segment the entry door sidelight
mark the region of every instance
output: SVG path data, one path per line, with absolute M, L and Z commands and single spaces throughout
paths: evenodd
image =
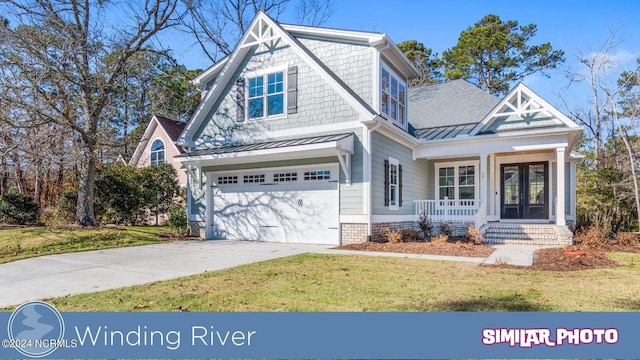
M 521 163 L 519 164 L 507 164 L 501 165 L 501 191 L 502 195 L 501 218 L 506 219 L 544 219 L 548 218 L 548 201 L 549 197 L 548 192 L 548 163 Z

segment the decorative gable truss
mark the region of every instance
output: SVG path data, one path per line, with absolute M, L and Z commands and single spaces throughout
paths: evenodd
M 488 133 L 496 133 L 506 131 L 522 130 L 536 128 L 549 128 L 554 127 L 579 128 L 579 126 L 572 121 L 550 104 L 536 94 L 522 83 L 515 86 L 485 119 L 474 128 L 470 135 L 474 135 Z
M 192 145 L 194 136 L 225 90 L 228 83 L 232 81 L 237 81 L 234 76 L 242 65 L 244 59 L 262 45 L 267 49 L 275 49 L 290 46 L 292 51 L 296 54 L 313 70 L 319 75 L 360 114 L 362 120 L 368 121 L 376 117 L 376 111 L 355 93 L 335 74 L 289 33 L 264 13 L 260 12 L 256 17 L 234 51 L 224 61 L 222 68 L 214 66 L 211 71 L 217 75 L 210 88 L 178 141 L 179 145 Z M 297 67 L 286 68 L 284 75 L 287 81 L 286 98 L 286 110 L 289 115 L 298 112 L 297 94 L 298 90 Z M 243 92 L 238 92 L 236 100 L 237 104 L 243 103 L 247 95 L 246 89 L 248 84 L 240 84 L 242 80 L 234 85 Z M 240 121 L 248 115 L 243 107 L 244 116 L 238 114 L 236 120 Z M 200 78 L 198 84 L 205 80 Z

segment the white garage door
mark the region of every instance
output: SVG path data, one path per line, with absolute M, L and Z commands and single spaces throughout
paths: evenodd
M 338 166 L 334 164 L 290 168 L 264 169 L 236 172 L 210 173 L 214 184 L 212 197 L 213 211 L 212 236 L 219 239 L 238 239 L 281 242 L 325 244 L 339 245 L 339 223 Z

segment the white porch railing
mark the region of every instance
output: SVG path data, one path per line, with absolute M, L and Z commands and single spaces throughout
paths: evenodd
M 430 221 L 435 222 L 456 222 L 473 223 L 478 227 L 482 225 L 486 222 L 486 207 L 483 200 L 477 199 L 450 199 L 446 198 L 442 200 L 414 200 L 416 216 L 424 215 L 428 216 Z

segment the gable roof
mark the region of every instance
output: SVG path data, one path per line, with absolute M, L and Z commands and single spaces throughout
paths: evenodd
M 521 82 L 520 82 L 495 106 L 473 130 L 470 134 L 472 135 L 498 133 L 500 132 L 524 130 L 528 131 L 536 129 L 563 128 L 569 130 L 581 131 L 583 129 Z
M 410 78 L 417 76 L 417 71 L 409 61 L 396 47 L 385 34 L 369 33 L 289 25 L 282 25 L 262 12 L 259 12 L 243 37 L 232 53 L 226 58 L 222 60 L 222 64 L 213 66 L 207 70 L 207 75 L 202 75 L 196 78 L 200 85 L 213 80 L 213 84 L 196 110 L 177 143 L 186 144 L 188 139 L 195 135 L 205 119 L 207 114 L 212 110 L 217 100 L 224 95 L 224 91 L 247 56 L 250 56 L 261 44 L 280 42 L 289 45 L 294 53 L 300 57 L 309 67 L 317 73 L 362 116 L 368 119 L 374 118 L 378 113 L 339 77 L 298 40 L 294 37 L 293 33 L 303 36 L 328 39 L 341 38 L 345 40 L 357 38 L 370 45 L 389 52 L 388 56 L 404 64 L 401 68 L 408 73 Z
M 302 37 L 305 38 L 344 42 L 378 47 L 385 56 L 396 68 L 401 69 L 410 78 L 414 78 L 420 75 L 412 63 L 385 33 L 358 31 L 319 27 L 314 27 L 290 24 L 277 24 L 294 38 Z M 230 57 L 229 54 L 205 70 L 190 82 L 202 90 L 205 84 L 209 82 L 219 75 Z
M 158 126 L 161 128 L 171 141 L 170 142 L 180 154 L 184 152 L 181 147 L 177 146 L 175 142 L 179 138 L 185 127 L 186 123 L 160 116 L 154 115 L 147 126 L 143 135 L 136 148 L 132 157 L 129 162 L 129 165 L 134 166 L 138 162 L 152 135 Z

